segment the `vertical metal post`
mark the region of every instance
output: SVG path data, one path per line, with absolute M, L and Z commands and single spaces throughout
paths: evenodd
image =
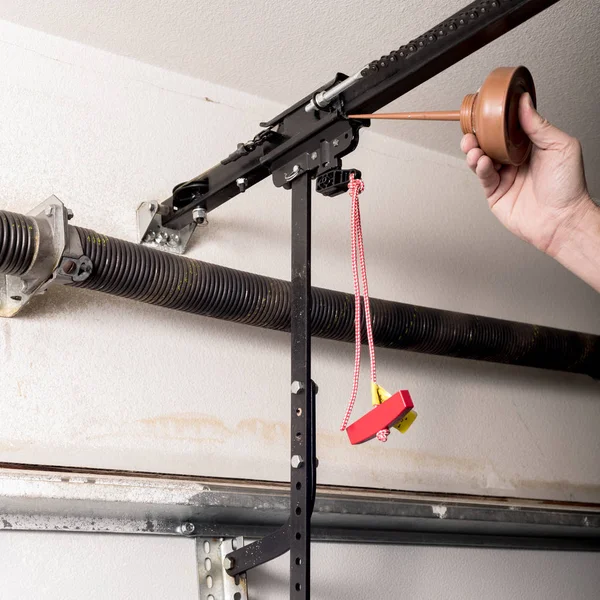
M 290 549 L 290 598 L 296 600 L 310 598 L 310 520 L 313 507 L 316 481 L 315 432 L 315 398 L 316 390 L 311 378 L 311 181 L 308 172 L 296 177 L 292 184 L 291 280 L 292 292 L 291 317 L 291 425 L 291 508 Z

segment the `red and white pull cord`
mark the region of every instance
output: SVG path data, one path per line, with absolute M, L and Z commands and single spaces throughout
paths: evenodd
M 355 360 L 352 392 L 341 427 L 341 432 L 346 429 L 354 406 L 358 390 L 359 382 L 361 354 L 361 280 L 364 297 L 365 320 L 370 360 L 370 373 L 372 383 L 377 385 L 376 364 L 372 325 L 364 249 L 359 201 L 359 194 L 364 191 L 364 182 L 360 179 L 356 179 L 351 172 L 348 188 L 352 200 L 351 207 L 351 256 L 354 286 L 355 304 Z M 387 441 L 390 431 L 386 428 L 377 433 L 376 438 L 383 442 Z

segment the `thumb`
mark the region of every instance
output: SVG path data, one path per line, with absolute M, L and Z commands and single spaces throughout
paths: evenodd
M 568 145 L 571 139 L 569 135 L 552 125 L 538 113 L 533 104 L 532 98 L 529 93 L 523 93 L 520 99 L 519 106 L 519 120 L 523 130 L 531 140 L 535 146 L 543 150 L 559 149 Z

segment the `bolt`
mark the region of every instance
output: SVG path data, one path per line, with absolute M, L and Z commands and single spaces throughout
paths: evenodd
M 296 395 L 299 394 L 304 391 L 305 387 L 303 383 L 299 381 L 293 381 L 291 385 L 291 390 L 292 394 Z
M 51 217 L 52 216 L 54 211 L 54 207 L 50 206 L 48 206 L 45 210 L 45 214 L 47 217 Z
M 298 165 L 294 165 L 292 169 L 292 172 L 296 173 L 300 170 L 300 166 Z
M 235 565 L 235 561 L 234 559 L 227 556 L 224 558 L 223 565 L 225 569 L 225 570 L 229 570 L 233 568 Z
M 180 240 L 179 235 L 175 234 L 173 234 L 167 242 L 170 247 L 175 247 L 179 245 Z
M 168 243 L 170 237 L 168 233 L 161 231 L 156 234 L 155 240 L 156 242 L 157 243 L 162 245 Z
M 75 270 L 77 266 L 75 262 L 71 260 L 66 260 L 62 267 L 63 272 L 67 274 L 71 274 Z
M 200 226 L 204 226 L 208 224 L 207 213 L 206 209 L 198 207 L 193 210 L 192 215 L 193 220 L 196 224 Z
M 336 147 L 339 145 L 339 139 L 335 138 L 332 142 L 333 146 Z
M 236 179 L 236 183 L 241 193 L 245 192 L 248 186 L 248 179 L 245 177 L 241 177 Z
M 155 207 L 154 203 L 150 202 L 148 204 L 148 208 L 151 213 L 155 211 Z
M 300 468 L 304 466 L 304 461 L 302 457 L 298 455 L 294 455 L 291 459 L 291 464 L 292 468 L 296 469 Z
M 311 153 L 310 158 L 313 160 L 317 160 L 318 156 L 318 153 L 315 151 Z
M 72 209 L 67 208 L 67 219 L 69 220 L 73 219 L 74 215 L 74 213 Z
M 189 522 L 185 522 L 181 524 L 180 528 L 179 528 L 181 533 L 185 535 L 189 535 L 193 533 L 195 531 L 195 527 L 193 523 Z
M 154 231 L 149 231 L 145 236 L 143 241 L 147 243 L 154 241 L 156 237 L 156 232 Z

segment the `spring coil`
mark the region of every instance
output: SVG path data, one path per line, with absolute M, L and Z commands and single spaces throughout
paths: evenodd
M 36 222 L 33 218 L 18 214 L 0 210 L 0 273 L 19 276 L 24 274 L 28 270 L 32 263 L 35 255 L 37 230 Z
M 88 279 L 74 285 L 173 309 L 274 330 L 290 331 L 291 287 L 289 282 L 210 264 L 167 253 L 102 235 L 87 229 L 75 228 L 79 234 L 84 252 L 92 261 L 95 269 Z M 600 337 L 592 335 L 381 300 L 372 299 L 373 332 L 377 346 L 425 353 L 583 373 L 600 378 Z M 354 299 L 350 294 L 313 287 L 311 316 L 313 336 L 348 342 L 353 342 Z M 366 333 L 363 322 L 363 335 L 366 342 Z

